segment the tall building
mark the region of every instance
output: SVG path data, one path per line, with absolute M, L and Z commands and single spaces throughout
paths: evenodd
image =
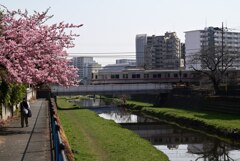
M 186 69 L 192 69 L 192 67 L 199 69 L 203 69 L 204 68 L 203 64 L 199 61 L 196 63 L 195 61 L 193 64 L 192 60 L 195 55 L 200 53 L 202 48 L 204 47 L 209 49 L 210 50 L 220 49 L 220 51 L 222 47 L 224 53 L 225 52 L 226 52 L 230 54 L 240 54 L 239 52 L 240 46 L 240 33 L 238 32 L 231 32 L 226 30 L 228 29 L 223 29 L 215 27 L 208 27 L 203 30 L 197 30 L 189 31 L 185 32 L 185 54 Z M 236 59 L 235 59 L 231 68 L 240 69 L 240 57 Z
M 144 65 L 144 50 L 147 43 L 147 35 L 145 34 L 139 34 L 137 35 L 136 36 L 136 43 L 135 41 L 136 45 L 136 66 L 141 67 L 145 66 Z
M 145 69 L 179 69 L 181 66 L 181 45 L 180 40 L 177 36 L 175 32 L 170 33 L 168 32 L 164 34 L 166 35 L 161 36 L 157 36 L 153 35 L 147 37 L 147 44 L 145 45 L 144 56 L 144 65 Z
M 88 84 L 90 83 L 92 79 L 93 73 L 96 73 L 101 67 L 101 65 L 100 65 L 93 60 L 93 57 L 74 57 L 72 60 L 73 65 L 78 68 L 78 70 L 79 80 L 84 84 Z

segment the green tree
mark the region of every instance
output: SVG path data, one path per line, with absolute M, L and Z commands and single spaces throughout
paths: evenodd
M 16 105 L 22 101 L 20 100 L 24 99 L 22 98 L 26 96 L 26 86 L 22 84 L 12 83 L 14 84 L 10 84 L 11 89 L 10 92 L 10 104 L 12 117 L 14 112 L 13 110 L 15 105 Z
M 11 102 L 10 101 L 11 88 L 10 85 L 4 80 L 3 79 L 0 85 L 0 92 L 1 90 L 0 97 L 0 102 L 5 105 L 7 105 Z
M 0 85 L 0 103 L 5 105 L 6 107 L 9 106 L 11 110 L 11 114 L 13 117 L 14 110 L 14 106 L 18 104 L 26 94 L 26 86 L 21 84 L 13 83 L 9 83 L 4 80 L 3 79 Z

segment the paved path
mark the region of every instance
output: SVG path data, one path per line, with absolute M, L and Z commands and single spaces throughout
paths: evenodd
M 32 116 L 29 120 L 29 127 L 22 128 L 20 124 L 20 118 L 17 119 L 1 128 L 0 129 L 0 161 L 51 161 L 50 135 L 49 129 L 48 106 L 48 102 L 43 99 L 34 100 L 30 105 L 32 112 Z

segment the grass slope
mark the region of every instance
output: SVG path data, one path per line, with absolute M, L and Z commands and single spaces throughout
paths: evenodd
M 74 110 L 57 110 L 59 115 L 64 129 L 70 143 L 72 149 L 74 153 L 76 160 L 93 161 L 167 161 L 168 159 L 166 155 L 161 152 L 157 150 L 147 141 L 141 138 L 134 133 L 126 129 L 121 128 L 120 126 L 112 121 L 108 121 L 101 118 L 95 113 L 91 111 L 77 108 L 75 110 L 72 108 L 76 107 L 69 103 L 64 99 L 57 99 L 58 107 L 63 108 L 70 108 Z
M 151 105 L 148 105 L 148 107 L 144 106 L 142 102 L 137 102 L 129 101 L 128 104 L 131 104 L 132 110 L 140 111 L 149 115 L 160 118 L 161 119 L 171 121 L 171 120 L 176 123 L 185 126 L 187 126 L 194 129 L 195 125 L 196 126 L 202 125 L 201 130 L 205 129 L 209 130 L 210 133 L 218 132 L 222 133 L 220 135 L 224 134 L 227 138 L 228 136 L 233 137 L 237 136 L 236 137 L 240 136 L 240 116 L 238 115 L 229 114 L 221 113 L 206 111 L 199 111 L 182 109 L 172 108 L 155 108 L 151 107 Z

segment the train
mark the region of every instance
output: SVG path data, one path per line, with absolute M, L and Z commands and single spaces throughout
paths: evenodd
M 199 85 L 204 83 L 209 82 L 209 78 L 203 75 L 202 76 L 199 72 L 192 70 L 154 70 L 136 69 L 135 68 L 131 69 L 117 70 L 115 71 L 101 70 L 96 73 L 92 75 L 92 83 L 90 83 L 94 85 L 101 84 L 127 84 L 148 83 L 169 83 L 174 84 Z M 228 70 L 225 75 L 223 81 L 226 85 L 226 83 L 231 84 L 240 85 L 240 70 L 234 70 Z
M 148 83 L 168 83 L 177 84 L 175 83 L 197 84 L 199 83 L 200 75 L 199 73 L 195 71 L 185 70 L 154 70 L 134 69 L 125 69 L 127 70 L 117 71 L 100 71 L 92 76 L 92 84 L 127 84 Z

